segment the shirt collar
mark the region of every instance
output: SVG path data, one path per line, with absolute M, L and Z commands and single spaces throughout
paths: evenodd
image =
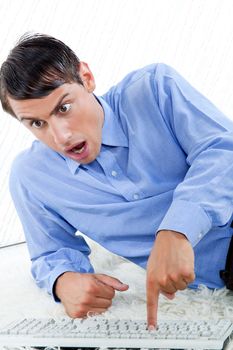
M 111 146 L 115 146 L 128 147 L 128 140 L 122 129 L 122 128 L 116 116 L 111 108 L 103 98 L 104 97 L 97 97 L 95 96 L 98 101 L 101 105 L 103 109 L 104 113 L 104 121 L 102 131 L 102 144 L 104 145 Z M 79 169 L 80 163 L 71 159 L 71 158 L 62 155 L 64 159 L 65 158 L 67 165 L 73 175 Z

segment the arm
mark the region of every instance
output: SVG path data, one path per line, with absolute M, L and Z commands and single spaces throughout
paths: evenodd
M 233 211 L 233 203 L 232 199 L 233 191 L 233 183 L 232 179 L 233 171 L 233 125 L 232 121 L 228 119 L 210 102 L 186 82 L 179 74 L 169 67 L 163 66 L 157 70 L 155 86 L 157 94 L 158 104 L 163 117 L 185 155 L 189 168 L 183 180 L 175 189 L 172 203 L 158 230 L 169 229 L 184 233 L 194 247 L 204 235 L 213 227 L 222 226 L 228 223 Z
M 155 74 L 155 95 L 162 117 L 179 145 L 186 156 L 186 161 L 189 167 L 184 179 L 175 189 L 172 203 L 159 227 L 155 243 L 152 249 L 147 268 L 147 290 L 148 324 L 156 325 L 158 298 L 160 292 L 172 297 L 178 289 L 183 290 L 194 278 L 194 258 L 192 249 L 212 227 L 225 225 L 229 221 L 233 211 L 233 131 L 233 124 L 211 103 L 193 88 L 176 72 L 171 68 L 164 65 L 158 65 Z
M 56 301 L 60 300 L 64 306 L 67 313 L 70 317 L 83 317 L 90 311 L 99 313 L 105 311 L 109 308 L 116 289 L 123 291 L 129 288 L 113 277 L 95 274 L 88 257 L 90 250 L 84 239 L 81 235 L 76 236 L 76 229 L 69 224 L 63 217 L 42 203 L 32 195 L 32 191 L 28 191 L 23 183 L 25 178 L 20 179 L 19 172 L 17 166 L 13 166 L 10 178 L 10 189 L 15 206 L 22 223 L 32 263 L 32 274 L 38 286 L 47 290 L 49 294 L 53 294 Z

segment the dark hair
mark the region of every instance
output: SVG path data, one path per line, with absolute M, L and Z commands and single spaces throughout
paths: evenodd
M 0 99 L 4 110 L 14 116 L 15 116 L 8 102 L 7 95 L 16 100 L 39 98 L 49 95 L 53 90 L 66 83 L 76 82 L 83 85 L 79 73 L 80 60 L 70 48 L 61 41 L 45 34 L 33 34 L 27 33 L 22 36 L 17 44 L 10 52 L 5 62 L 2 64 L 0 72 Z

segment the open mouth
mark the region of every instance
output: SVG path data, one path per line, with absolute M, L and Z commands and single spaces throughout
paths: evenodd
M 76 154 L 81 154 L 83 151 L 85 147 L 86 142 L 84 142 L 86 141 L 82 142 L 74 147 L 70 150 L 68 151 L 71 152 L 72 152 Z
M 87 141 L 83 141 L 79 143 L 78 143 L 71 148 L 67 149 L 66 151 L 66 155 L 74 160 L 79 161 L 88 157 L 89 155 L 89 150 L 88 143 Z

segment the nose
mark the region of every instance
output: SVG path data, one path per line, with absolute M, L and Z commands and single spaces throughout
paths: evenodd
M 72 136 L 72 132 L 67 122 L 61 119 L 60 119 L 57 118 L 51 121 L 50 122 L 50 131 L 54 140 L 54 141 L 57 145 L 62 146 L 66 145 L 68 143 Z

